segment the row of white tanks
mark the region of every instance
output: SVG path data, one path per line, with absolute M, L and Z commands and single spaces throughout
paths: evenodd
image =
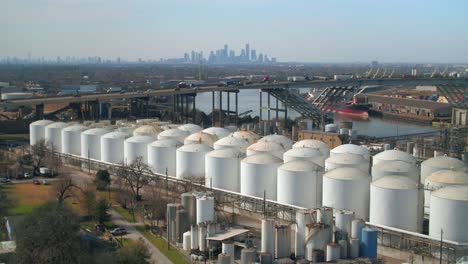
M 262 198 L 265 192 L 267 199 L 306 208 L 316 208 L 322 206 L 351 210 L 355 212 L 358 218 L 369 220 L 374 223 L 418 232 L 421 231 L 423 203 L 429 213 L 430 190 L 426 190 L 425 200 L 420 182 L 435 190 L 442 185 L 454 185 L 466 184 L 466 172 L 462 171 L 465 166 L 463 162 L 453 158 L 442 156 L 427 160 L 421 164 L 421 175 L 413 157 L 402 151 L 390 150 L 379 153 L 372 158 L 372 168 L 368 150 L 360 146 L 349 144 L 342 145 L 330 150 L 325 143 L 315 140 L 305 140 L 294 143 L 286 137 L 279 135 L 272 135 L 262 138 L 250 131 L 239 131 L 232 133 L 223 128 L 209 128 L 202 131 L 201 127 L 191 124 L 178 126 L 168 125 L 159 127 L 144 125 L 137 128 L 121 127 L 111 132 L 109 128 L 97 128 L 89 129 L 85 126 L 77 124 L 70 125 L 42 120 L 31 124 L 31 143 L 36 142 L 48 132 L 48 141 L 62 143 L 62 152 L 79 155 L 111 163 L 131 162 L 139 156 L 157 173 L 174 175 L 180 178 L 198 178 L 208 186 L 232 191 Z M 431 174 L 443 169 L 448 170 L 444 175 L 427 177 Z M 442 217 L 435 210 L 431 217 Z M 460 176 L 445 176 L 456 173 Z M 56 140 L 59 134 L 62 140 Z

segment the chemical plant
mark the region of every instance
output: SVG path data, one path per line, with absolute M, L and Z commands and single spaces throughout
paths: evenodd
M 342 144 L 335 147 L 316 139 L 304 138 L 296 142 L 281 134 L 259 135 L 243 127 L 239 130 L 235 127 L 212 127 L 204 129 L 196 124 L 175 124 L 148 119 L 135 121 L 69 123 L 40 120 L 30 124 L 30 145 L 45 140 L 48 147 L 68 163 L 85 167 L 113 169 L 122 166 L 127 166 L 140 160 L 149 166 L 148 176 L 160 179 L 161 186 L 174 186 L 169 190 L 176 198 L 167 207 L 166 236 L 168 243 L 181 249 L 194 261 L 210 261 L 220 263 L 315 263 L 323 262 L 374 263 L 382 259 L 391 261 L 393 255 L 417 263 L 439 261 L 452 264 L 468 253 L 468 166 L 462 161 L 439 153 L 434 157 L 423 161 L 417 157 L 418 149 L 414 144 L 405 151 L 393 149 L 387 144 L 380 153 L 372 153 L 366 148 L 353 144 Z M 327 125 L 325 131 L 339 133 L 341 128 L 336 125 Z M 352 130 L 342 126 L 344 133 L 352 134 Z

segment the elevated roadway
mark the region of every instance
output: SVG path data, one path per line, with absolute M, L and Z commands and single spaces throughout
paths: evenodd
M 205 86 L 194 89 L 167 89 L 153 90 L 141 92 L 113 93 L 91 94 L 85 94 L 78 96 L 65 96 L 41 97 L 4 101 L 0 103 L 0 107 L 15 106 L 27 106 L 49 104 L 74 103 L 97 101 L 102 102 L 106 102 L 117 99 L 121 99 L 158 97 L 171 95 L 201 93 L 205 92 L 222 91 L 249 90 L 256 89 L 301 88 L 307 87 L 318 88 L 332 86 L 354 86 L 379 85 L 394 86 L 405 85 L 409 86 L 422 85 L 457 85 L 468 86 L 468 78 L 395 78 L 391 79 L 360 79 L 338 80 L 317 80 L 302 82 L 287 82 L 265 83 L 256 83 L 248 85 L 227 87 L 209 86 Z

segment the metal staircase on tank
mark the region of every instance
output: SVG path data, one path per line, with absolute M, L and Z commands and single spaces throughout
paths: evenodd
M 458 108 L 467 109 L 468 109 L 468 87 L 464 86 L 448 85 L 440 85 L 442 86 L 437 86 L 437 90 L 440 94 L 446 98 L 449 103 L 450 104 Z
M 297 93 L 295 93 L 285 88 L 276 88 L 274 89 L 263 89 L 264 92 L 268 92 L 288 107 L 294 110 L 300 114 L 304 117 L 313 120 L 317 124 L 322 124 L 322 111 L 319 109 L 311 102 Z

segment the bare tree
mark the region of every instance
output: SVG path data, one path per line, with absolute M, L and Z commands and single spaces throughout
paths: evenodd
M 73 182 L 72 178 L 68 175 L 61 175 L 59 179 L 53 183 L 53 191 L 59 203 L 63 203 L 65 200 L 74 196 L 74 192 L 73 194 L 74 189 L 81 189 Z
M 122 165 L 117 174 L 120 178 L 124 179 L 125 183 L 127 184 L 133 195 L 135 201 L 141 201 L 141 189 L 149 183 L 149 179 L 147 175 L 150 171 L 148 165 L 143 162 L 141 155 L 129 166 Z
M 147 197 L 147 203 L 145 206 L 145 212 L 146 218 L 150 220 L 151 227 L 153 228 L 159 226 L 159 221 L 165 219 L 166 213 L 167 199 L 164 199 L 161 193 L 161 189 L 154 185 L 150 185 L 148 189 L 149 193 Z
M 31 147 L 31 152 L 33 169 L 35 174 L 39 174 L 39 170 L 44 164 L 44 160 L 47 154 L 47 150 L 45 140 L 41 140 Z
M 52 144 L 51 149 L 51 150 L 46 152 L 46 154 L 44 158 L 44 164 L 50 169 L 53 174 L 55 174 L 63 172 L 63 164 L 61 159 L 56 153 L 55 147 Z

